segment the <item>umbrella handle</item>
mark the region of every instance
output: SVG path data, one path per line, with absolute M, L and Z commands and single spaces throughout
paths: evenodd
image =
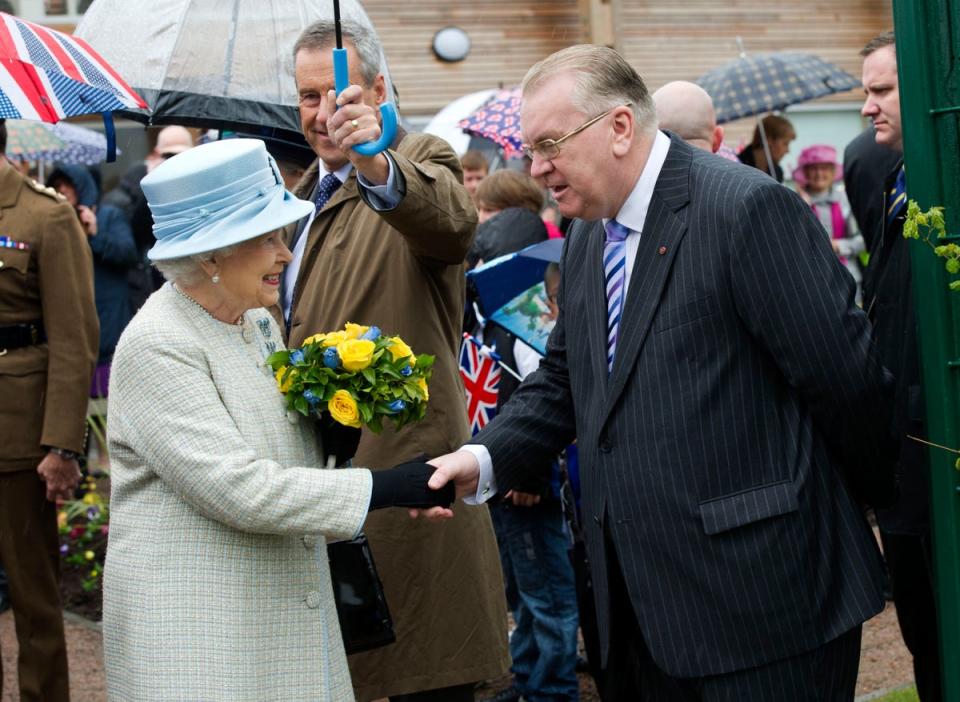
M 379 107 L 382 121 L 380 138 L 375 141 L 362 144 L 353 147 L 354 151 L 366 156 L 373 156 L 387 149 L 394 141 L 397 129 L 397 113 L 393 102 L 384 102 Z M 349 86 L 349 73 L 347 57 L 347 50 L 336 48 L 333 51 L 334 78 L 336 95 L 338 95 Z

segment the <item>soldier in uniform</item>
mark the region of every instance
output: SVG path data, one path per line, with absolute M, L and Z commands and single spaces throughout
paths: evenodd
M 7 571 L 19 645 L 19 698 L 24 702 L 57 702 L 69 700 L 69 684 L 58 578 L 59 555 L 55 500 L 70 498 L 81 477 L 77 459 L 84 446 L 86 408 L 98 343 L 98 325 L 94 301 L 91 251 L 74 210 L 56 193 L 21 175 L 3 156 L 7 133 L 0 119 L 0 398 L 0 558 Z

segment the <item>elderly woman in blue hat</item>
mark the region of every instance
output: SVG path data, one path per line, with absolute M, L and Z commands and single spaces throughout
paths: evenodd
M 317 543 L 355 537 L 371 509 L 415 502 L 448 503 L 451 497 L 427 490 L 426 481 L 433 469 L 423 463 L 375 473 L 363 468 L 328 470 L 310 422 L 287 410 L 265 358 L 282 345 L 280 331 L 266 308 L 277 303 L 281 272 L 292 256 L 276 230 L 313 212 L 313 206 L 287 193 L 275 163 L 259 140 L 239 139 L 208 144 L 176 155 L 141 181 L 155 221 L 156 245 L 148 254 L 169 282 L 151 297 L 124 332 L 115 353 L 110 392 L 108 441 L 112 468 L 111 525 L 104 579 L 104 646 L 108 692 L 112 700 L 347 700 L 353 696 L 326 559 L 317 557 Z

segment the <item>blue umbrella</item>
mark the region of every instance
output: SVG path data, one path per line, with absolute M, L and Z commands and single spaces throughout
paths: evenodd
M 543 280 L 549 263 L 559 261 L 564 243 L 562 239 L 552 239 L 528 247 L 520 251 L 496 258 L 468 272 L 467 277 L 475 289 L 481 313 L 489 320 L 500 325 L 542 354 L 545 350 L 545 343 L 554 323 L 546 318 L 545 314 L 548 310 Z
M 713 99 L 718 124 L 737 119 L 783 109 L 790 105 L 849 90 L 861 86 L 859 80 L 837 66 L 811 54 L 777 52 L 745 55 L 701 76 L 697 82 Z

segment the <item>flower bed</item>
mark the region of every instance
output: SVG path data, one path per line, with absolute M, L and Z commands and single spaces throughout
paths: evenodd
M 105 473 L 98 476 L 87 476 L 78 491 L 79 498 L 62 503 L 58 515 L 61 562 L 61 590 L 64 608 L 98 622 L 102 616 L 102 575 L 109 528 L 109 505 L 107 499 L 109 492 L 109 479 Z

